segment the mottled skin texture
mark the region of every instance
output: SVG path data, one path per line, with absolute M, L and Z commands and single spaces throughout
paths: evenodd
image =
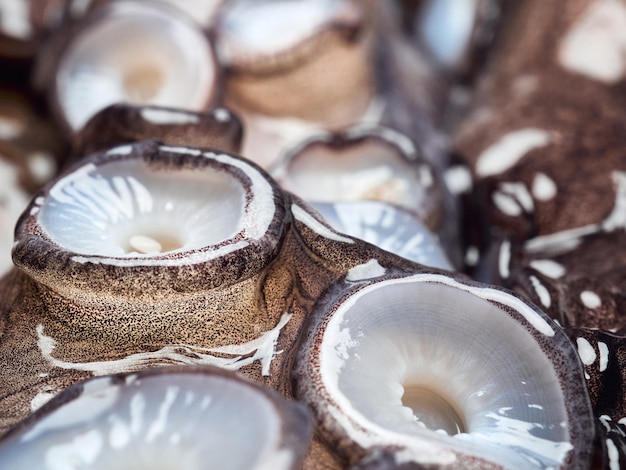
M 261 357 L 234 367 L 247 377 L 266 384 L 290 398 L 294 396 L 292 377 L 297 352 L 308 345 L 302 334 L 313 314 L 344 295 L 348 286 L 365 285 L 369 280 L 345 282 L 347 272 L 374 259 L 388 276 L 403 276 L 426 271 L 423 267 L 361 241 L 334 232 L 298 198 L 283 191 L 259 169 L 246 170 L 184 152 L 176 153 L 151 140 L 132 145 L 132 153 L 101 153 L 76 166 L 72 172 L 84 165 L 139 158 L 154 169 L 167 172 L 182 167 L 188 169 L 230 171 L 246 189 L 245 210 L 253 206 L 252 193 L 271 199 L 274 207 L 267 230 L 259 239 L 250 239 L 246 246 L 211 260 L 188 265 L 186 252 L 154 255 L 154 259 L 178 259 L 173 266 L 150 266 L 138 260 L 129 266 L 112 265 L 105 256 L 81 263 L 73 258 L 75 254 L 54 242 L 38 222 L 39 203 L 33 201 L 18 224 L 14 261 L 18 266 L 1 283 L 0 327 L 2 332 L 0 348 L 0 428 L 3 433 L 26 417 L 42 394 L 53 394 L 94 375 L 125 373 L 173 364 L 206 364 L 206 355 L 223 359 L 233 356 L 203 349 L 247 343 L 274 329 L 287 313 L 291 317 L 276 334 L 276 344 Z M 336 442 L 327 430 L 318 434 L 302 467 L 309 469 L 337 469 L 365 458 L 371 463 L 380 457 L 353 446 L 339 431 Z M 249 187 L 254 170 L 270 181 L 270 191 L 254 193 Z M 556 367 L 560 373 L 579 366 L 572 350 L 572 357 Z M 243 354 L 243 361 L 258 351 L 258 346 Z M 43 189 L 39 197 L 51 197 L 49 188 Z M 347 447 L 355 449 L 348 460 L 344 457 Z M 336 449 L 344 449 L 342 458 L 335 456 Z M 230 240 L 242 240 L 242 232 Z M 475 459 L 469 458 L 466 463 L 472 466 Z
M 79 156 L 86 155 L 118 145 L 149 139 L 156 139 L 169 145 L 180 145 L 201 148 L 210 148 L 232 153 L 239 153 L 243 134 L 243 128 L 240 119 L 232 112 L 220 107 L 208 112 L 194 112 L 154 106 L 135 106 L 128 104 L 115 104 L 104 109 L 91 118 L 83 128 L 74 136 L 75 148 L 74 153 Z M 196 121 L 192 123 L 154 123 L 142 117 L 142 111 L 168 113 L 166 112 L 178 113 Z
M 183 359 L 197 362 L 199 349 L 245 343 L 274 328 L 285 312 L 293 315 L 280 332 L 268 375 L 262 375 L 262 364 L 256 361 L 239 369 L 243 374 L 291 396 L 291 364 L 302 325 L 317 299 L 327 287 L 345 276 L 348 270 L 373 258 L 407 270 L 418 269 L 417 265 L 358 240 L 351 243 L 326 238 L 292 216 L 290 209 L 292 203 L 308 211 L 306 204 L 294 196 L 282 192 L 272 183 L 275 192 L 276 216 L 267 233 L 260 241 L 252 242 L 249 250 L 238 251 L 212 261 L 190 266 L 185 266 L 185 256 L 178 256 L 181 264 L 171 267 L 118 267 L 105 264 L 79 263 L 72 261 L 72 254 L 49 240 L 39 228 L 29 208 L 20 222 L 14 258 L 18 265 L 1 283 L 0 325 L 1 329 L 0 360 L 4 365 L 0 370 L 0 429 L 4 432 L 31 412 L 31 402 L 39 392 L 57 393 L 72 384 L 97 374 L 128 371 L 178 363 Z M 198 165 L 189 157 L 164 156 L 152 141 L 134 145 L 134 152 L 140 152 L 155 165 L 162 164 Z M 103 361 L 121 361 L 133 354 L 153 352 L 171 345 L 179 357 L 150 357 L 133 365 L 117 362 L 103 368 L 96 364 Z M 44 355 L 45 337 L 53 338 L 54 346 L 51 356 L 57 363 Z M 332 469 L 334 457 L 321 448 Z M 93 163 L 111 158 L 100 154 Z M 323 459 L 314 457 L 316 469 Z
M 624 283 L 626 279 L 626 232 L 622 229 L 611 232 L 601 232 L 577 238 L 577 245 L 568 249 L 564 246 L 556 252 L 548 250 L 529 251 L 520 243 L 512 243 L 510 267 L 510 275 L 504 279 L 496 268 L 491 271 L 491 281 L 508 287 L 529 298 L 563 326 L 581 327 L 623 332 L 626 327 L 626 301 L 624 297 Z M 550 295 L 550 306 L 543 305 L 536 288 L 530 280 L 531 276 L 535 277 Z M 540 263 L 546 260 L 556 263 L 561 270 L 558 277 L 549 271 L 542 272 L 535 263 Z M 585 305 L 582 297 L 584 292 L 597 294 L 599 305 L 591 304 Z
M 503 24 L 486 72 L 478 84 L 474 99 L 455 136 L 454 150 L 465 159 L 473 170 L 481 154 L 504 135 L 525 128 L 535 128 L 548 131 L 553 139 L 548 145 L 529 151 L 514 166 L 499 174 L 478 179 L 476 193 L 489 225 L 506 234 L 523 239 L 599 222 L 611 211 L 615 196 L 611 173 L 615 170 L 626 170 L 626 162 L 622 154 L 623 132 L 626 122 L 622 107 L 626 81 L 624 77 L 612 85 L 566 69 L 558 61 L 559 43 L 593 1 L 545 2 L 534 0 L 525 2 L 517 2 Z M 536 172 L 543 172 L 556 183 L 558 189 L 555 197 L 544 201 L 534 198 L 534 211 L 515 217 L 502 213 L 493 203 L 492 196 L 502 182 L 522 182 L 530 189 Z
M 340 127 L 353 122 L 362 115 L 374 93 L 374 71 L 371 65 L 371 57 L 373 41 L 372 32 L 366 27 L 359 3 L 350 6 L 351 13 L 344 19 L 339 12 L 310 36 L 302 38 L 275 53 L 259 53 L 241 46 L 230 44 L 229 33 L 221 31 L 221 22 L 217 20 L 216 35 L 218 47 L 229 50 L 232 59 L 225 66 L 225 103 L 242 114 L 255 113 L 271 116 L 287 116 L 321 123 L 325 126 Z
M 615 174 L 626 170 L 623 148 L 626 119 L 622 105 L 626 91 L 626 74 L 622 73 L 613 80 L 604 80 L 591 73 L 583 73 L 565 65 L 562 56 L 565 39 L 589 15 L 590 9 L 601 4 L 626 7 L 626 2 L 602 2 L 594 0 L 576 0 L 564 2 L 530 1 L 509 3 L 509 13 L 500 29 L 485 75 L 479 80 L 475 96 L 455 136 L 454 150 L 469 166 L 475 178 L 473 212 L 465 219 L 473 226 L 468 231 L 469 243 L 480 247 L 486 256 L 478 270 L 482 278 L 504 285 L 529 298 L 564 326 L 619 331 L 624 328 L 624 224 L 610 228 L 600 227 L 617 206 L 619 187 L 615 180 Z M 532 149 L 505 170 L 485 176 L 476 172 L 482 153 L 509 133 L 528 128 L 545 131 L 549 137 L 547 144 Z M 622 373 L 590 373 L 592 378 L 587 381 L 598 419 L 603 412 L 620 410 L 625 400 Z M 511 198 L 519 209 L 519 215 L 508 214 L 494 202 L 494 195 L 510 182 L 522 183 L 532 198 L 533 210 L 524 209 L 518 196 Z M 578 246 L 554 246 L 549 249 L 530 250 L 527 243 L 534 238 L 592 225 L 597 228 L 583 237 L 574 237 Z M 599 434 L 615 436 L 621 466 L 626 460 L 623 426 L 616 421 L 624 416 L 610 415 L 614 421 L 599 425 Z M 539 198 L 531 189 L 537 173 L 542 173 L 555 183 L 556 191 L 551 197 Z M 512 242 L 510 274 L 502 273 L 498 266 L 501 238 Z M 538 260 L 554 261 L 564 268 L 562 276 L 547 275 L 530 264 Z M 605 439 L 598 439 L 598 461 L 608 467 L 609 451 Z M 586 290 L 600 297 L 601 305 L 585 304 L 580 296 Z M 597 331 L 594 335 L 612 335 L 607 331 Z M 620 342 L 614 337 L 609 348 Z M 605 18 L 603 31 L 610 27 Z M 624 207 L 619 212 L 623 219 Z

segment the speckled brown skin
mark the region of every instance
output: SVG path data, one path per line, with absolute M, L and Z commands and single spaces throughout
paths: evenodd
M 511 242 L 511 259 L 508 266 L 510 274 L 504 278 L 497 268 L 497 260 L 490 263 L 491 281 L 508 287 L 529 298 L 563 326 L 580 327 L 616 331 L 626 331 L 626 301 L 624 295 L 624 284 L 626 280 L 626 231 L 620 229 L 610 232 L 599 232 L 574 239 L 577 245 L 569 248 L 563 246 L 555 251 L 548 249 L 530 250 L 521 243 Z M 581 296 L 584 291 L 597 295 L 599 303 L 585 305 Z M 555 266 L 561 271 L 555 274 L 541 269 L 541 264 L 547 261 Z M 538 293 L 537 285 L 543 286 L 549 294 L 549 305 L 543 301 Z
M 107 107 L 91 118 L 83 128 L 74 137 L 75 147 L 74 154 L 80 156 L 86 155 L 122 144 L 152 139 L 171 145 L 218 149 L 226 152 L 239 154 L 243 132 L 242 123 L 236 114 L 224 108 L 217 108 L 202 113 L 155 106 L 136 106 L 121 103 Z M 152 122 L 142 117 L 144 111 L 165 113 L 170 112 L 187 117 L 195 122 L 180 123 Z
M 626 161 L 623 157 L 623 131 L 626 121 L 621 104 L 626 88 L 626 76 L 622 75 L 613 81 L 600 80 L 564 67 L 558 58 L 564 39 L 583 19 L 596 0 L 580 0 L 557 2 L 531 1 L 513 3 L 497 38 L 486 74 L 479 83 L 473 102 L 455 137 L 455 151 L 469 163 L 477 180 L 476 194 L 488 225 L 505 234 L 520 239 L 526 239 L 599 222 L 611 211 L 615 198 L 615 188 L 612 182 L 612 171 L 626 169 Z M 505 135 L 524 128 L 534 128 L 548 132 L 551 140 L 547 145 L 530 150 L 511 167 L 494 175 L 482 177 L 476 174 L 476 166 L 481 154 Z M 522 182 L 530 191 L 535 175 L 542 172 L 554 181 L 558 190 L 553 197 L 543 200 L 533 196 L 534 210 L 522 210 L 520 216 L 512 216 L 502 212 L 493 202 L 493 195 L 505 182 Z M 491 236 L 487 226 L 481 235 L 487 239 Z
M 14 259 L 19 268 L 9 274 L 2 285 L 0 360 L 5 366 L 0 369 L 0 429 L 5 430 L 29 414 L 33 398 L 42 391 L 58 392 L 71 384 L 96 374 L 132 370 L 180 362 L 181 358 L 153 357 L 125 369 L 120 361 L 134 354 L 154 352 L 168 345 L 191 361 L 199 359 L 196 352 L 184 348 L 205 348 L 244 343 L 275 327 L 284 313 L 293 315 L 280 332 L 273 357 L 268 376 L 263 376 L 260 362 L 254 362 L 239 369 L 243 374 L 268 384 L 289 397 L 291 363 L 302 324 L 316 300 L 329 285 L 344 276 L 349 269 L 374 257 L 408 269 L 416 269 L 416 265 L 358 240 L 351 244 L 326 238 L 292 215 L 293 204 L 309 213 L 305 203 L 279 190 L 272 181 L 276 213 L 265 237 L 250 246 L 211 261 L 191 266 L 185 263 L 186 253 L 176 255 L 181 264 L 169 267 L 115 266 L 104 263 L 83 263 L 72 260 L 74 254 L 53 242 L 39 226 L 31 210 L 37 205 L 34 201 L 24 214 L 18 228 Z M 202 170 L 202 158 L 160 151 L 156 142 L 135 143 L 132 154 L 112 156 L 100 153 L 77 165 L 72 171 L 85 164 L 102 162 L 112 158 L 142 158 L 164 168 L 182 166 Z M 43 352 L 45 337 L 54 339 L 53 360 Z M 50 186 L 39 194 L 45 198 Z
M 91 165 L 138 159 L 155 170 L 166 172 L 178 169 L 229 171 L 246 189 L 245 209 L 252 206 L 251 173 L 255 171 L 268 181 L 270 190 L 264 196 L 272 199 L 274 207 L 267 231 L 258 239 L 245 239 L 243 231 L 218 244 L 194 250 L 208 252 L 238 240 L 247 240 L 248 245 L 208 261 L 188 263 L 189 251 L 149 255 L 152 260 L 176 259 L 180 262 L 169 266 L 146 265 L 139 259 L 127 266 L 116 265 L 105 255 L 86 255 L 90 261 L 74 259 L 76 254 L 60 245 L 46 232 L 37 217 L 43 204 L 63 177 L 44 188 L 23 215 L 17 227 L 14 257 L 17 266 L 0 285 L 0 424 L 0 434 L 28 416 L 41 394 L 57 393 L 71 385 L 95 375 L 132 372 L 172 364 L 201 364 L 203 356 L 229 357 L 206 349 L 249 342 L 277 326 L 286 313 L 291 315 L 276 336 L 265 375 L 262 359 L 236 368 L 247 377 L 266 384 L 288 397 L 293 397 L 292 378 L 296 356 L 304 354 L 302 333 L 313 326 L 308 322 L 355 286 L 365 286 L 372 280 L 345 281 L 349 270 L 375 259 L 389 278 L 427 272 L 447 274 L 434 269 L 427 268 L 331 230 L 301 199 L 280 190 L 277 184 L 255 165 L 233 156 L 221 161 L 201 157 L 191 148 L 175 149 L 149 140 L 113 151 L 94 154 L 67 171 L 72 173 Z M 308 469 L 340 469 L 347 463 L 345 456 L 346 443 L 329 442 L 328 430 L 317 436 L 302 467 Z M 574 351 L 563 351 L 573 357 L 557 373 L 579 367 Z M 348 460 L 354 464 L 369 454 L 359 451 Z M 334 456 L 337 448 L 342 448 L 343 457 Z M 223 162 L 237 160 L 239 167 Z M 454 278 L 468 283 L 460 274 Z

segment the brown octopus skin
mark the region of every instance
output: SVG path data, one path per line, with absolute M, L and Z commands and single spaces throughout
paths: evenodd
M 262 331 L 273 328 L 285 312 L 293 314 L 280 333 L 275 351 L 284 351 L 272 360 L 268 376 L 263 376 L 260 364 L 256 362 L 241 369 L 242 373 L 289 394 L 289 362 L 302 323 L 315 301 L 327 286 L 344 276 L 350 268 L 377 256 L 382 263 L 408 270 L 416 269 L 414 264 L 356 239 L 350 244 L 325 238 L 291 215 L 291 205 L 297 205 L 318 223 L 324 226 L 301 200 L 284 193 L 272 182 L 277 214 L 264 241 L 245 251 L 193 267 L 118 268 L 101 264 L 77 263 L 70 260 L 74 255 L 51 241 L 37 226 L 32 214 L 36 198 L 26 210 L 18 228 L 14 259 L 18 266 L 3 280 L 0 357 L 7 366 L 1 369 L 1 427 L 3 431 L 30 413 L 30 401 L 44 388 L 57 391 L 92 375 L 87 371 L 54 366 L 41 354 L 41 334 L 55 338 L 55 356 L 71 363 L 113 361 L 137 353 L 155 351 L 166 345 L 179 344 L 209 348 L 226 344 L 238 344 L 252 340 Z M 163 165 L 197 165 L 192 158 L 169 154 L 153 142 L 134 143 L 131 158 L 144 158 Z M 107 160 L 106 154 L 100 153 L 74 167 Z M 46 197 L 49 186 L 39 196 Z

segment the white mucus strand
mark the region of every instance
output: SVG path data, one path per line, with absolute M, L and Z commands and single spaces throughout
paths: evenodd
M 152 108 L 143 108 L 140 113 L 143 119 L 154 124 L 161 125 L 197 124 L 200 122 L 199 118 L 196 114 L 179 110 L 175 110 Z
M 172 364 L 205 365 L 213 365 L 230 370 L 238 370 L 257 361 L 261 363 L 263 376 L 269 376 L 271 363 L 277 352 L 275 348 L 282 329 L 293 315 L 285 312 L 275 327 L 253 340 L 245 343 L 211 348 L 206 348 L 180 344 L 168 345 L 158 350 L 132 354 L 121 359 L 106 361 L 80 362 L 70 362 L 61 360 L 53 356 L 56 343 L 54 339 L 44 334 L 42 324 L 37 325 L 38 346 L 44 358 L 54 367 L 69 370 L 86 371 L 98 376 L 136 371 L 155 366 Z M 211 354 L 216 353 L 233 356 L 224 358 Z
M 607 368 L 609 359 L 609 351 L 608 347 L 605 343 L 600 341 L 599 343 L 598 341 L 598 349 L 600 357 L 599 360 L 599 370 L 600 372 L 604 372 Z
M 507 279 L 510 274 L 511 248 L 511 244 L 510 240 L 504 240 L 500 247 L 498 259 L 498 267 L 499 273 L 502 279 Z
M 319 235 L 325 238 L 340 242 L 353 244 L 354 240 L 345 236 L 343 236 L 324 225 L 299 206 L 295 204 L 292 204 L 291 211 L 295 218 L 297 220 L 305 225 Z
M 199 156 L 202 155 L 202 151 L 198 149 L 188 148 L 187 147 L 169 146 L 161 145 L 160 150 L 173 153 L 184 154 L 195 156 Z
M 530 275 L 529 279 L 542 305 L 546 308 L 550 308 L 551 304 L 551 298 L 550 294 L 548 290 L 540 281 L 536 276 Z

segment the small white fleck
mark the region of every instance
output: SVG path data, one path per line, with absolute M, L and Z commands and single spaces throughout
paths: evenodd
M 486 149 L 482 153 L 478 158 L 476 165 L 476 172 L 478 176 L 485 177 L 499 174 L 514 166 L 519 160 L 532 150 L 538 148 L 548 145 L 551 140 L 551 136 L 549 132 L 543 129 L 529 128 L 524 128 L 509 133 L 503 136 L 496 142 Z
M 40 152 L 34 152 L 28 155 L 28 166 L 31 174 L 37 183 L 41 184 L 53 177 L 57 170 L 57 166 L 56 162 L 51 154 L 47 152 L 42 151 Z
M 557 187 L 555 182 L 548 176 L 544 173 L 539 172 L 534 176 L 531 188 L 531 191 L 533 195 L 537 200 L 546 201 L 551 199 L 555 197 L 557 193 Z
M 446 170 L 443 176 L 446 185 L 452 194 L 460 194 L 469 192 L 472 188 L 473 184 L 472 176 L 470 170 L 466 166 L 460 165 L 452 166 Z
M 6 116 L 0 116 L 0 139 L 9 141 L 14 139 L 18 137 L 22 134 L 24 127 L 21 122 L 16 119 L 11 118 Z M 1 13 L 1 6 L 0 11 Z
M 548 290 L 539 280 L 536 276 L 530 275 L 529 279 L 538 296 L 540 301 L 545 308 L 549 308 L 551 305 L 551 298 L 550 294 Z
M 563 276 L 566 272 L 565 268 L 561 264 L 549 259 L 539 259 L 535 260 L 532 260 L 529 264 L 532 268 L 544 275 L 553 279 L 557 279 Z
M 601 372 L 605 371 L 608 365 L 609 355 L 609 350 L 607 345 L 603 342 L 598 342 L 598 349 L 600 354 L 599 367 L 600 372 Z
M 608 432 L 609 430 L 610 432 L 611 427 L 609 423 L 610 422 L 612 421 L 611 417 L 607 415 L 600 415 L 598 419 Z
M 512 195 L 515 199 L 528 214 L 534 210 L 534 203 L 531 195 L 528 190 L 527 186 L 522 182 L 504 182 L 500 184 L 500 189 L 505 193 Z
M 514 217 L 520 216 L 522 213 L 522 207 L 518 203 L 513 196 L 507 193 L 499 191 L 495 191 L 492 195 L 492 199 L 496 207 L 503 213 L 509 216 Z
M 473 246 L 468 246 L 466 251 L 465 258 L 465 264 L 468 266 L 476 266 L 479 260 L 480 254 L 478 247 L 471 245 Z
M 229 111 L 223 108 L 215 108 L 217 109 L 213 110 L 213 115 L 218 122 L 222 122 L 222 123 L 230 121 L 231 117 L 231 115 Z
M 578 353 L 584 365 L 590 365 L 594 363 L 596 359 L 596 353 L 594 349 L 588 341 L 584 337 L 580 337 L 576 339 L 578 351 Z
M 499 252 L 498 265 L 499 273 L 502 279 L 507 279 L 510 274 L 511 246 L 510 240 L 504 240 L 501 245 Z
M 431 168 L 428 165 L 424 164 L 419 166 L 418 171 L 418 177 L 420 182 L 424 188 L 428 188 L 432 186 L 434 182 L 434 179 Z
M 589 309 L 595 309 L 601 306 L 602 304 L 600 297 L 593 291 L 585 290 L 580 293 L 580 298 L 583 305 Z
M 622 417 L 624 418 L 620 418 L 618 421 L 619 424 L 626 425 L 626 417 Z

